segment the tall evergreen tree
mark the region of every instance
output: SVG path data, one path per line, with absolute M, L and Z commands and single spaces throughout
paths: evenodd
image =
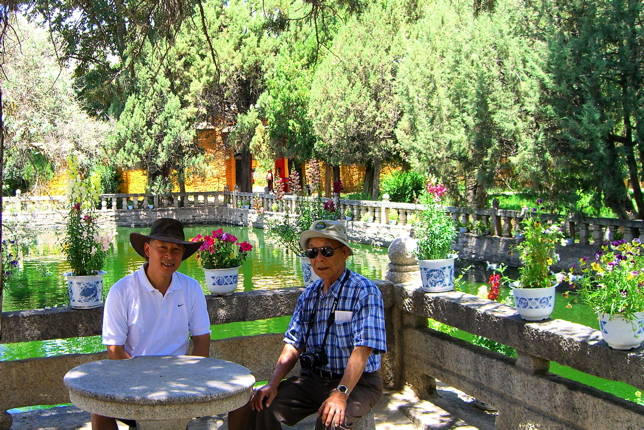
M 380 168 L 384 162 L 405 155 L 405 149 L 398 144 L 394 131 L 400 117 L 401 109 L 394 92 L 397 69 L 397 61 L 401 56 L 401 47 L 395 39 L 401 28 L 405 26 L 407 17 L 403 12 L 406 2 L 391 1 L 373 4 L 359 16 L 353 17 L 340 29 L 334 40 L 329 53 L 317 68 L 313 81 L 309 106 L 309 112 L 317 137 L 315 151 L 328 163 L 337 165 L 359 163 L 367 166 L 363 191 L 374 198 L 378 197 Z
M 545 174 L 552 174 L 553 194 L 560 199 L 575 200 L 574 192 L 578 190 L 593 193 L 596 208 L 603 203 L 621 217 L 644 217 L 644 202 L 640 184 L 644 176 L 644 81 L 644 4 L 637 0 L 574 0 L 563 2 L 544 0 L 539 3 L 541 15 L 547 19 L 536 22 L 549 46 L 548 68 L 549 78 L 543 81 L 547 100 L 541 115 L 547 140 L 536 151 L 547 153 L 550 160 Z
M 541 75 L 540 56 L 544 45 L 531 41 L 525 34 L 523 24 L 523 8 L 512 1 L 497 2 L 495 12 L 475 11 L 470 4 L 438 0 L 427 6 L 425 17 L 411 30 L 406 41 L 408 50 L 401 63 L 397 89 L 405 112 L 397 130 L 398 140 L 414 149 L 415 165 L 449 186 L 452 196 L 468 204 L 481 207 L 485 204 L 488 190 L 520 147 L 530 143 L 535 136 L 537 127 L 533 116 L 539 101 L 539 85 L 537 77 Z

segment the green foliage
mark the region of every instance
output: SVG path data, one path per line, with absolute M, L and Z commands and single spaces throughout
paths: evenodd
M 416 255 L 419 260 L 427 260 L 446 259 L 451 252 L 451 248 L 456 238 L 456 231 L 454 223 L 450 216 L 444 211 L 442 207 L 436 204 L 429 203 L 421 214 L 419 221 L 415 224 L 414 235 L 417 241 L 417 248 Z
M 532 147 L 533 158 L 543 160 L 540 180 L 559 201 L 575 201 L 575 194 L 579 189 L 592 197 L 592 206 L 598 209 L 603 203 L 621 217 L 641 218 L 644 214 L 644 200 L 641 194 L 642 166 L 636 160 L 641 158 L 639 146 L 644 136 L 644 131 L 640 126 L 644 121 L 644 112 L 641 108 L 644 98 L 641 89 L 644 85 L 644 3 L 636 0 L 615 1 L 605 0 L 574 0 L 565 2 L 539 1 L 535 13 L 542 18 L 534 23 L 538 33 L 549 46 L 544 84 L 544 103 L 539 114 L 544 133 L 543 139 Z
M 583 259 L 581 268 L 582 276 L 572 276 L 573 281 L 583 301 L 592 307 L 594 311 L 612 315 L 620 315 L 631 321 L 636 319 L 635 313 L 644 312 L 644 294 L 642 294 L 642 286 L 644 282 L 644 252 L 642 243 L 638 240 L 627 242 L 622 240 L 603 245 L 600 252 L 595 255 L 594 259 Z
M 389 194 L 389 200 L 393 202 L 412 203 L 416 203 L 425 186 L 426 178 L 421 174 L 415 171 L 406 171 L 403 170 L 394 172 L 382 179 L 381 188 L 381 194 Z
M 412 161 L 446 184 L 450 190 L 450 196 L 460 205 L 463 201 L 480 208 L 484 205 L 487 189 L 493 186 L 502 169 L 506 169 L 518 146 L 535 138 L 536 128 L 534 117 L 539 101 L 539 83 L 541 56 L 546 45 L 526 36 L 524 27 L 526 8 L 509 1 L 496 2 L 495 13 L 479 13 L 476 17 L 470 3 L 439 0 L 427 6 L 424 16 L 411 29 L 402 43 L 407 49 L 400 63 L 396 86 L 404 112 L 395 132 L 400 143 L 413 149 Z
M 475 345 L 481 346 L 492 351 L 496 352 L 512 357 L 516 358 L 516 350 L 513 348 L 481 336 L 474 336 L 472 343 Z
M 142 168 L 148 173 L 148 192 L 158 195 L 166 195 L 172 188 L 171 178 L 174 171 L 181 172 L 198 169 L 203 159 L 203 149 L 198 144 L 195 138 L 195 111 L 185 100 L 187 89 L 175 81 L 182 72 L 172 61 L 181 53 L 177 50 L 170 49 L 167 55 L 167 65 L 160 64 L 153 47 L 147 46 L 146 57 L 136 66 L 137 74 L 136 90 L 128 97 L 124 110 L 117 123 L 112 141 L 113 149 L 117 163 L 126 168 L 133 169 Z M 163 73 L 158 70 L 160 65 Z
M 523 266 L 519 268 L 519 281 L 521 288 L 544 288 L 551 287 L 555 278 L 554 274 L 550 271 L 550 266 L 556 263 L 559 259 L 555 249 L 561 242 L 563 235 L 560 226 L 542 219 L 541 213 L 537 210 L 527 213 L 521 223 L 521 233 L 524 237 L 515 247 L 519 254 L 520 259 Z
M 315 144 L 315 152 L 331 164 L 374 163 L 396 156 L 403 156 L 407 151 L 397 143 L 394 133 L 396 124 L 401 114 L 401 106 L 395 95 L 395 81 L 397 70 L 397 59 L 402 55 L 402 46 L 394 40 L 404 24 L 405 17 L 397 2 L 373 3 L 359 16 L 350 18 L 335 37 L 331 49 L 332 55 L 327 55 L 317 67 L 311 89 L 309 112 L 316 135 L 320 137 Z
M 98 165 L 93 168 L 91 175 L 99 177 L 99 189 L 101 194 L 112 194 L 117 193 L 119 185 L 123 182 L 121 176 L 113 167 L 102 165 Z
M 100 179 L 97 175 L 84 180 L 76 169 L 78 165 L 73 159 L 70 163 L 70 193 L 68 197 L 71 207 L 67 216 L 64 236 L 60 240 L 61 248 L 73 275 L 79 276 L 94 275 L 103 269 L 108 251 L 111 246 L 112 239 L 111 235 L 101 235 L 95 211 L 95 207 L 99 189 Z
M 452 252 L 451 249 L 455 241 L 457 233 L 455 224 L 452 218 L 444 211 L 443 207 L 438 204 L 448 189 L 441 184 L 433 184 L 428 182 L 421 198 L 426 210 L 421 212 L 419 219 L 414 225 L 414 236 L 417 241 L 416 257 L 420 260 L 430 260 L 447 259 Z
M 17 146 L 11 146 L 4 151 L 5 158 L 3 168 L 3 183 L 2 196 L 11 196 L 15 195 L 15 191 L 19 190 L 24 193 L 33 190 L 38 190 L 40 184 L 51 180 L 54 176 L 54 166 L 49 158 L 39 150 L 34 148 L 22 149 Z
M 48 35 L 46 30 L 26 21 L 23 16 L 17 16 L 3 43 L 2 96 L 5 141 L 5 170 L 2 174 L 7 183 L 2 193 L 11 193 L 18 188 L 25 191 L 40 191 L 39 185 L 52 177 L 55 169 L 63 164 L 71 154 L 78 158 L 80 165 L 86 168 L 104 158 L 103 150 L 108 128 L 105 124 L 92 120 L 83 110 L 75 95 L 71 68 L 61 66 L 56 55 L 60 45 L 60 38 Z
M 296 208 L 294 213 L 290 213 L 288 207 L 283 215 L 273 218 L 267 219 L 267 227 L 269 236 L 276 240 L 281 246 L 297 255 L 301 255 L 302 251 L 299 239 L 302 232 L 309 229 L 314 221 L 322 219 L 329 219 L 328 214 L 324 208 L 324 204 L 320 197 L 298 197 L 296 204 Z

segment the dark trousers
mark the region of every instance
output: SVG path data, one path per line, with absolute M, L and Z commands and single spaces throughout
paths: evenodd
M 297 377 L 292 377 L 281 382 L 276 396 L 269 408 L 265 408 L 261 411 L 252 413 L 253 428 L 257 430 L 281 430 L 281 423 L 292 426 L 307 417 L 318 412 L 319 407 L 339 384 L 341 378 L 324 378 L 318 375 L 308 376 L 304 374 Z M 382 395 L 382 381 L 378 372 L 364 373 L 350 394 L 347 403 L 345 425 L 337 427 L 343 429 L 351 429 L 354 422 L 369 412 L 378 402 Z M 325 426 L 318 417 L 316 424 L 316 430 L 324 430 Z

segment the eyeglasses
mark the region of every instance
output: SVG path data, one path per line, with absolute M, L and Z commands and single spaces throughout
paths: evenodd
M 313 259 L 317 258 L 319 251 L 323 257 L 333 257 L 335 249 L 336 250 L 346 245 L 341 245 L 335 248 L 329 246 L 318 248 L 311 248 L 304 251 L 304 255 L 309 258 Z

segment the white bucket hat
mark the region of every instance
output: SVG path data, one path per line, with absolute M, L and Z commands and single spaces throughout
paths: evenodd
M 353 255 L 353 252 L 349 244 L 345 225 L 339 221 L 331 220 L 320 220 L 313 222 L 309 229 L 302 232 L 300 238 L 300 243 L 303 250 L 306 250 L 309 239 L 316 238 L 324 238 L 336 240 L 349 248 L 349 255 Z

